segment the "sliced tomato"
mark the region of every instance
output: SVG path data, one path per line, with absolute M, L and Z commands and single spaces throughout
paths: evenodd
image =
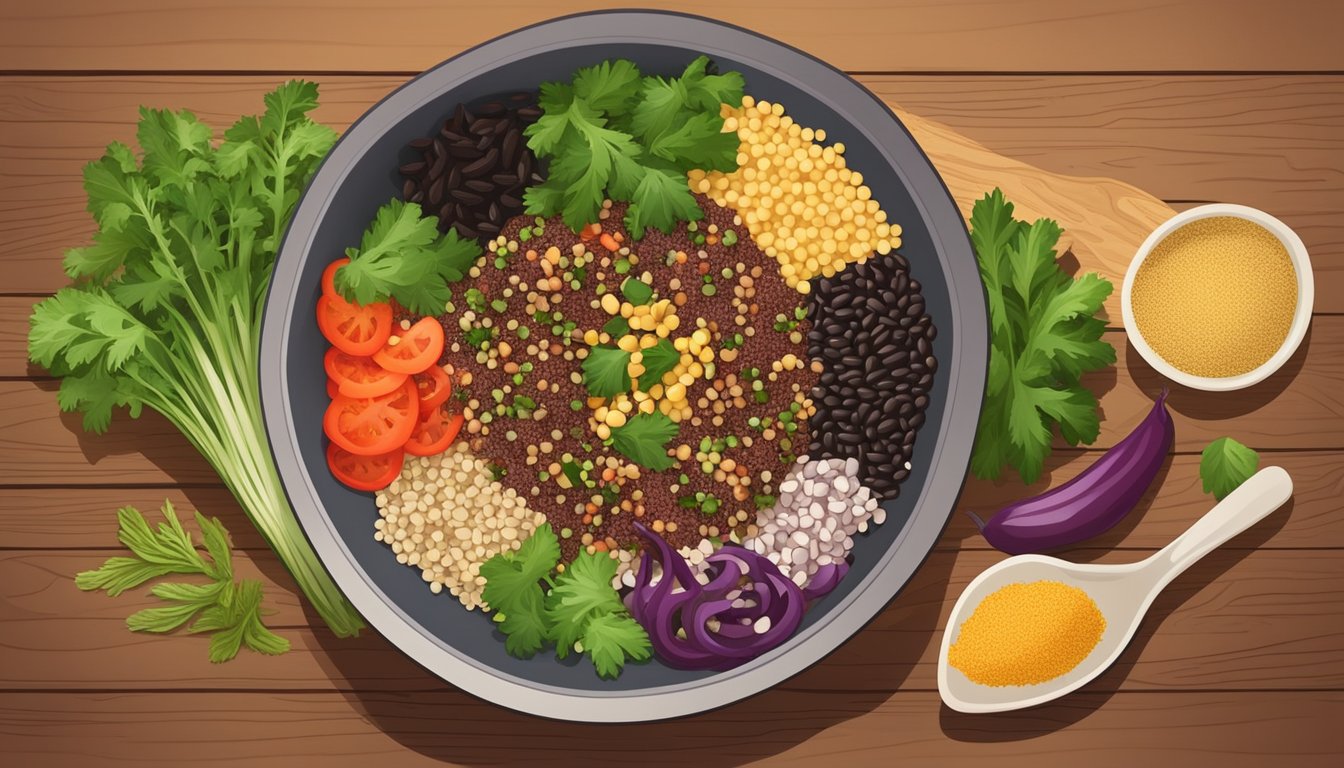
M 336 270 L 350 262 L 349 258 L 343 257 L 334 261 L 325 268 L 321 279 L 322 293 L 327 296 L 335 296 L 343 299 L 336 291 L 334 285 L 334 275 Z
M 401 331 L 395 344 L 387 344 L 373 354 L 374 358 L 380 365 L 389 370 L 409 374 L 422 373 L 437 362 L 442 355 L 445 340 L 443 328 L 437 318 L 426 317 L 415 323 L 409 330 Z
M 385 395 L 369 398 L 352 398 L 340 393 L 329 405 L 324 416 L 324 431 L 330 440 L 345 450 L 360 456 L 373 456 L 390 452 L 402 447 L 415 429 L 418 421 L 418 392 L 413 382 L 407 381 L 401 388 Z
M 337 383 L 330 378 L 327 379 L 326 389 L 328 398 L 334 400 L 339 394 L 339 389 Z
M 413 375 L 420 395 L 420 411 L 422 415 L 426 413 L 431 409 L 447 401 L 452 392 L 451 380 L 447 372 L 439 365 L 432 365 L 425 372 Z
M 332 345 L 351 355 L 370 355 L 380 350 L 386 343 L 392 333 L 393 315 L 391 306 L 381 302 L 362 306 L 350 303 L 339 297 L 325 295 L 319 298 L 317 308 L 317 320 L 322 333 Z
M 393 391 L 405 385 L 407 378 L 406 374 L 388 371 L 377 364 L 371 357 L 350 355 L 332 346 L 324 356 L 324 367 L 330 379 L 335 381 L 341 394 L 354 398 L 376 397 Z
M 351 488 L 363 491 L 376 491 L 384 489 L 398 477 L 403 465 L 404 451 L 399 448 L 390 452 L 373 456 L 362 456 L 348 452 L 334 443 L 329 443 L 326 453 L 329 468 L 338 481 Z
M 417 456 L 432 456 L 444 452 L 456 438 L 464 422 L 464 416 L 460 413 L 450 414 L 440 405 L 422 414 L 413 433 L 405 445 L 405 452 Z

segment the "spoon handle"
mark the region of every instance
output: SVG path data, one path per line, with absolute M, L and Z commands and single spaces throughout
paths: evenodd
M 1155 566 L 1162 573 L 1161 580 L 1165 584 L 1207 554 L 1266 517 L 1284 503 L 1292 495 L 1293 483 L 1287 472 L 1279 466 L 1262 469 L 1229 494 L 1185 532 L 1153 556 Z

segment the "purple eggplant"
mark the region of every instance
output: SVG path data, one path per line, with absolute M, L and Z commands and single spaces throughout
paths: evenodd
M 1034 497 L 1008 505 L 986 522 L 970 513 L 987 541 L 996 548 L 1010 554 L 1036 553 L 1074 544 L 1101 534 L 1115 525 L 1137 505 L 1157 475 L 1174 441 L 1174 425 L 1165 406 L 1167 393 L 1164 389 L 1146 418 L 1126 437 L 1109 450 L 1096 462 L 1066 484 Z

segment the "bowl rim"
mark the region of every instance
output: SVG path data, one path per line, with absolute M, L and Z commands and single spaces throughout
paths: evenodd
M 1301 238 L 1282 221 L 1268 213 L 1252 207 L 1238 204 L 1215 203 L 1198 206 L 1176 214 L 1155 228 L 1138 248 L 1128 267 L 1122 284 L 1121 301 L 1122 321 L 1130 344 L 1158 374 L 1180 385 L 1204 391 L 1232 391 L 1250 387 L 1261 382 L 1279 370 L 1293 355 L 1305 337 L 1312 316 L 1314 301 L 1314 278 L 1308 252 Z M 1288 332 L 1282 344 L 1270 358 L 1253 370 L 1230 377 L 1205 377 L 1182 371 L 1161 357 L 1145 339 L 1134 316 L 1132 302 L 1133 285 L 1139 269 L 1155 247 L 1172 232 L 1194 221 L 1215 217 L 1234 217 L 1257 224 L 1274 235 L 1284 245 L 1296 274 L 1298 301 Z
M 925 153 L 886 104 L 841 71 L 804 52 L 738 26 L 679 12 L 616 10 L 563 16 L 515 30 L 459 54 L 404 83 L 355 121 L 329 153 L 301 197 L 277 259 L 262 326 L 260 377 L 265 425 L 284 489 L 307 537 L 342 591 L 371 625 L 420 665 L 474 696 L 523 712 L 567 721 L 636 722 L 678 717 L 718 708 L 768 689 L 824 658 L 865 625 L 892 600 L 924 562 L 948 522 L 964 483 L 986 381 L 988 357 L 987 303 L 967 230 L 954 200 Z M 947 402 L 940 425 L 940 437 L 930 453 L 928 475 L 915 502 L 911 518 L 870 574 L 819 620 L 767 654 L 733 670 L 708 678 L 652 688 L 616 691 L 583 691 L 524 680 L 475 660 L 420 627 L 369 579 L 328 519 L 300 454 L 288 399 L 288 343 L 296 316 L 296 285 L 316 229 L 352 167 L 376 137 L 447 90 L 507 62 L 547 50 L 605 43 L 681 46 L 742 62 L 812 94 L 871 143 L 908 189 L 930 236 L 947 287 L 955 329 L 946 360 L 940 359 L 940 373 L 948 379 Z M 935 516 L 920 512 L 928 503 L 946 504 L 948 513 Z M 893 557 L 901 548 L 917 548 L 920 557 Z

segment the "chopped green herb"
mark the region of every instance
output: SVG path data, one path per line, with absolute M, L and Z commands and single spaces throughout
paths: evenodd
M 507 311 L 508 307 L 507 302 L 501 299 L 496 299 L 490 302 L 490 305 L 493 310 L 498 313 L 503 313 Z
M 641 305 L 646 304 L 651 301 L 653 295 L 653 291 L 652 287 L 636 278 L 631 277 L 626 279 L 622 284 L 621 289 L 622 293 L 629 302 L 634 305 Z
M 622 275 L 627 274 L 631 268 L 631 262 L 627 259 L 623 258 L 615 261 L 613 267 L 614 273 Z
M 629 391 L 631 383 L 628 368 L 630 353 L 612 346 L 597 346 L 590 349 L 588 356 L 582 361 L 583 380 L 590 394 L 599 397 L 609 397 Z
M 601 328 L 602 332 L 606 333 L 613 338 L 618 338 L 629 333 L 630 329 L 628 321 L 623 317 L 619 315 L 615 315 Z
M 680 354 L 669 340 L 662 337 L 655 346 L 642 350 L 642 357 L 645 373 L 639 377 L 640 389 L 646 392 L 659 383 L 665 374 L 675 368 L 680 360 Z
M 736 245 L 739 241 L 737 233 L 733 230 L 728 230 L 723 233 L 721 240 L 722 244 L 729 247 Z
M 680 427 L 666 415 L 660 412 L 650 414 L 640 413 L 631 418 L 625 425 L 612 430 L 613 447 L 622 454 L 639 465 L 657 471 L 664 470 L 675 464 L 675 460 L 666 454 L 666 444 L 677 436 Z
M 483 292 L 473 287 L 466 290 L 464 298 L 468 308 L 478 313 L 484 313 L 487 303 Z

